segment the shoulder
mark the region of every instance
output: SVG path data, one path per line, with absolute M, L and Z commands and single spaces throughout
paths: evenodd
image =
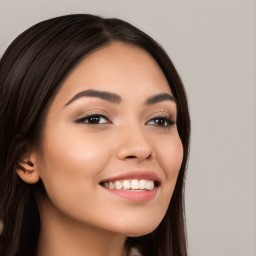
M 129 254 L 129 256 L 142 256 L 139 251 L 135 248 L 132 248 Z

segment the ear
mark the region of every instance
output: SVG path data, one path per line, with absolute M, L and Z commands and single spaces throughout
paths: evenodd
M 34 184 L 38 182 L 40 179 L 39 173 L 37 169 L 36 154 L 31 152 L 31 153 L 25 155 L 19 162 L 16 168 L 16 172 L 23 181 L 30 184 Z

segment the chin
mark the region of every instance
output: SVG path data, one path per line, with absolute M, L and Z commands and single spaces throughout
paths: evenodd
M 142 223 L 135 225 L 129 225 L 129 227 L 123 232 L 126 236 L 131 237 L 138 237 L 146 235 L 153 232 L 158 226 L 160 224 L 159 220 L 158 222 L 154 222 L 148 223 L 149 222 Z
M 138 237 L 146 235 L 151 233 L 157 228 L 155 227 L 150 229 L 149 228 L 145 229 L 137 230 L 133 230 L 128 233 L 124 234 L 127 236 L 130 237 Z

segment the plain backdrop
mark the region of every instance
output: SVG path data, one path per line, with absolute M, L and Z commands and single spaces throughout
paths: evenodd
M 132 0 L 95 0 L 73 1 L 50 0 L 46 1 L 0 0 L 0 56 L 17 35 L 32 25 L 42 20 L 61 15 L 75 13 L 88 13 L 101 15 L 105 17 L 116 17 L 124 19 L 145 31 L 159 41 L 167 51 L 177 68 L 182 78 L 188 93 L 192 122 L 192 142 L 190 159 L 186 182 L 186 215 L 188 234 L 189 256 L 256 256 L 256 250 L 256 100 L 256 2 L 252 0 L 231 1 L 203 0 L 199 1 L 191 0 L 170 1 Z

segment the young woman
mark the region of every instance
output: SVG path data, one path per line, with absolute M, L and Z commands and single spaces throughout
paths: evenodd
M 0 239 L 0 254 L 4 256 L 25 255 L 57 256 L 61 255 L 74 256 L 118 256 L 131 255 L 134 248 L 143 256 L 163 256 L 186 255 L 186 237 L 184 215 L 184 179 L 190 139 L 190 121 L 185 90 L 175 68 L 166 53 L 152 38 L 133 26 L 119 19 L 104 19 L 93 15 L 80 14 L 59 17 L 41 22 L 21 34 L 7 49 L 0 62 L 0 214 L 4 226 Z

